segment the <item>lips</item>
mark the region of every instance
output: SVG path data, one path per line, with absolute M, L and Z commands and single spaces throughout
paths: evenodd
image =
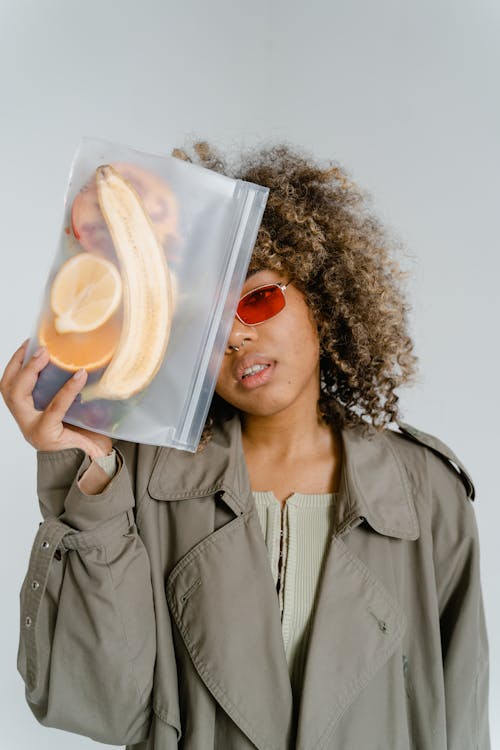
M 235 363 L 233 367 L 233 374 L 236 380 L 241 381 L 243 380 L 243 375 L 246 369 L 255 365 L 273 365 L 273 359 L 264 356 L 256 355 L 245 355 L 242 359 Z
M 255 375 L 257 375 L 271 366 L 267 364 L 258 364 L 246 369 L 241 379 L 244 380 Z

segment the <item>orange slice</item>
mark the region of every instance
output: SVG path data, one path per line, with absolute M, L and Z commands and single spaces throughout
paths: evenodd
M 58 271 L 51 287 L 50 304 L 55 317 L 54 323 L 56 331 L 61 334 L 68 333 L 83 333 L 95 330 L 104 324 L 118 308 L 122 294 L 122 281 L 117 267 L 111 262 L 101 257 L 86 253 L 80 253 L 65 262 Z
M 75 372 L 83 367 L 90 372 L 105 367 L 111 359 L 117 347 L 121 330 L 121 316 L 117 313 L 103 325 L 95 331 L 86 333 L 72 333 L 58 334 L 54 324 L 54 315 L 49 311 L 41 321 L 38 333 L 38 339 L 41 346 L 46 346 L 53 364 L 66 371 Z

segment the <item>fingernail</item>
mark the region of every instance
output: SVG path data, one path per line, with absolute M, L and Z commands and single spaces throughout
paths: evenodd
M 45 347 L 43 346 L 41 346 L 34 352 L 33 357 L 38 357 L 45 351 Z
M 80 369 L 73 375 L 73 378 L 74 380 L 78 380 L 82 379 L 86 371 L 85 369 Z

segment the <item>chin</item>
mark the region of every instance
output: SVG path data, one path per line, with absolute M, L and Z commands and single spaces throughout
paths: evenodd
M 258 394 L 255 394 L 256 397 L 250 401 L 250 398 L 245 404 L 241 403 L 235 404 L 233 405 L 244 415 L 263 417 L 271 417 L 276 415 L 287 408 L 292 403 L 287 401 L 279 402 L 275 401 L 271 403 L 266 399 L 258 397 Z
M 216 387 L 215 393 L 228 404 L 243 414 L 247 414 L 251 416 L 268 417 L 274 416 L 289 407 L 294 402 L 297 395 L 295 392 L 284 392 L 283 386 L 273 387 L 270 383 L 243 394 L 239 393 L 235 394 L 232 388 Z

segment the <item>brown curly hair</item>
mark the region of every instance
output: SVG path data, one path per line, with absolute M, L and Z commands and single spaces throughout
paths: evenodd
M 396 387 L 417 382 L 417 358 L 413 352 L 414 345 L 408 333 L 408 307 L 400 281 L 408 276 L 391 256 L 393 250 L 402 250 L 401 244 L 369 209 L 369 196 L 354 183 L 345 168 L 330 160 L 324 167 L 303 150 L 282 141 L 278 144 L 257 146 L 240 156 L 239 163 L 233 165 L 205 141 L 195 141 L 193 158 L 184 150 L 174 148 L 172 155 L 227 175 L 268 187 L 269 195 L 246 277 L 259 270 L 268 269 L 290 276 L 298 289 L 304 294 L 317 326 L 320 344 L 320 395 L 317 413 L 326 424 L 361 425 L 364 433 L 383 430 L 387 424 L 400 418 Z M 235 411 L 215 392 L 198 448 L 203 449 L 210 439 L 215 419 L 225 419 Z

